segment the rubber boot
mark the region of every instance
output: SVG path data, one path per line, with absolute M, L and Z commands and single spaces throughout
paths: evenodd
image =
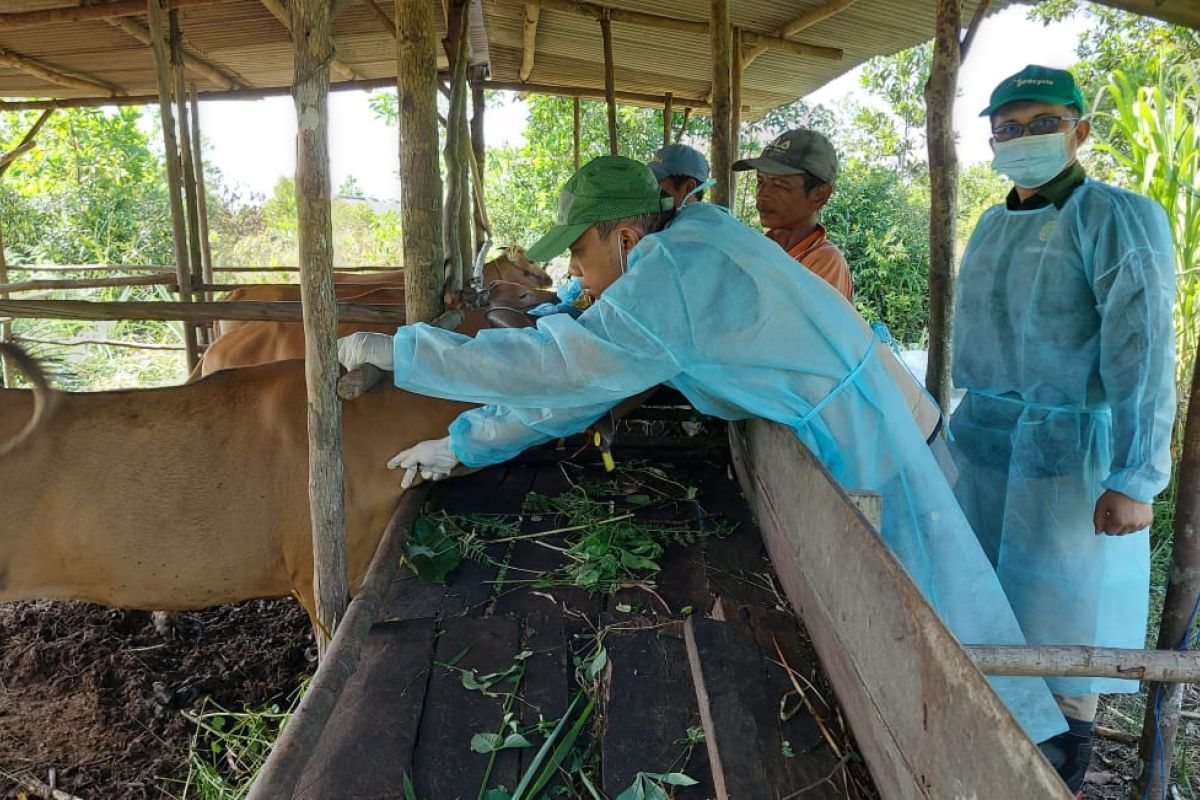
M 1078 798 L 1082 797 L 1081 790 L 1090 760 L 1093 744 L 1093 722 L 1079 720 L 1067 717 L 1068 730 L 1039 744 L 1039 749 L 1062 778 L 1071 792 Z

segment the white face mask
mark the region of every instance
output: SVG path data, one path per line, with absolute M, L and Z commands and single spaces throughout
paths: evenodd
M 1068 137 L 1075 135 L 1073 130 L 1067 132 L 1034 136 L 1023 136 L 1010 141 L 993 143 L 994 157 L 992 163 L 993 168 L 1007 176 L 1019 187 L 1032 189 L 1045 185 L 1066 168 L 1073 161 L 1067 145 Z

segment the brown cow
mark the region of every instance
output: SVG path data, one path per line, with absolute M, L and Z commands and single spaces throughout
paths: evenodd
M 548 287 L 553 283 L 552 277 L 540 267 L 526 258 L 523 248 L 516 246 L 501 249 L 499 256 L 483 264 L 482 287 L 489 290 L 499 284 L 510 284 L 534 289 Z M 404 269 L 358 274 L 334 273 L 335 297 L 341 302 L 366 304 L 372 302 L 364 297 L 364 293 L 383 288 L 395 289 L 400 299 L 398 304 L 403 305 Z M 248 285 L 230 291 L 222 299 L 226 301 L 260 301 L 300 301 L 300 285 Z M 219 337 L 246 325 L 246 321 L 221 320 L 215 323 L 215 331 Z
M 0 458 L 0 482 L 4 496 L 0 541 L 0 602 L 40 598 L 81 600 L 142 610 L 187 610 L 255 598 L 293 595 L 313 614 L 311 530 L 307 496 L 306 394 L 303 362 L 288 361 L 212 375 L 194 384 L 158 389 L 85 393 L 0 389 L 0 441 L 13 441 Z M 383 468 L 388 457 L 420 441 L 445 436 L 450 421 L 471 406 L 382 387 L 343 407 L 343 453 L 345 461 L 347 561 L 352 586 L 357 588 L 401 493 L 400 476 Z M 44 409 L 31 434 L 21 435 L 35 411 L 35 401 Z M 0 345 L 5 354 L 19 359 L 11 345 Z
M 240 327 L 217 338 L 208 348 L 188 380 L 194 380 L 224 369 L 305 357 L 303 325 L 298 322 L 246 322 Z M 497 284 L 485 294 L 488 306 L 479 309 L 463 308 L 464 321 L 453 328 L 470 336 L 488 325 L 484 319 L 486 308 L 504 308 L 524 310 L 544 302 L 557 302 L 557 293 L 548 290 L 534 289 L 517 284 Z M 377 305 L 404 305 L 404 289 L 382 288 L 363 293 L 355 302 Z M 341 323 L 338 327 L 338 337 L 361 331 L 393 334 L 397 327 L 396 323 Z

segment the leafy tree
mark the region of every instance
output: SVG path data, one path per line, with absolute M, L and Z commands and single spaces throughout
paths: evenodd
M 359 198 L 366 197 L 364 192 L 353 175 L 347 175 L 337 190 L 337 196 Z

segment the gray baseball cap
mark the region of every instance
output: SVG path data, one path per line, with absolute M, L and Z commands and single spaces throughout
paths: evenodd
M 832 144 L 824 135 L 809 129 L 797 129 L 785 132 L 765 147 L 760 157 L 740 160 L 731 165 L 734 171 L 756 170 L 771 175 L 809 174 L 832 185 L 836 178 L 838 167 L 838 158 Z

